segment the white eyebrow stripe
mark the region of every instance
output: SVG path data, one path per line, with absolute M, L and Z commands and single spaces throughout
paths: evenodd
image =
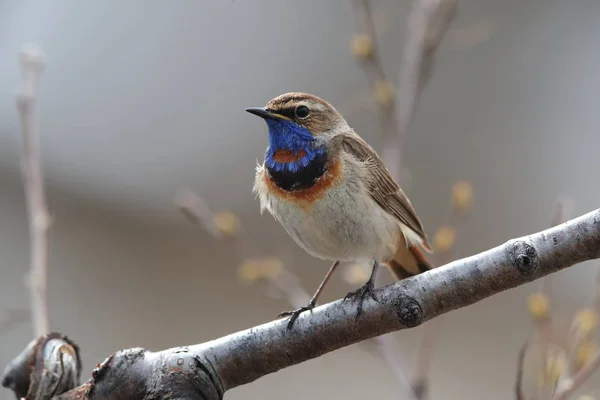
M 307 101 L 302 101 L 297 104 L 299 105 L 303 105 L 307 106 L 310 110 L 325 111 L 326 107 L 322 104 L 321 103 L 309 100 L 305 100 Z

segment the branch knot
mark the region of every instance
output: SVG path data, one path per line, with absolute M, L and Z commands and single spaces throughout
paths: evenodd
M 410 297 L 401 295 L 397 299 L 394 305 L 394 309 L 399 320 L 404 326 L 409 327 L 413 327 L 417 326 L 421 324 L 423 320 L 423 315 L 421 307 L 417 301 Z
M 537 252 L 535 248 L 522 240 L 510 242 L 507 246 L 508 257 L 511 262 L 522 275 L 531 275 L 537 272 L 539 265 Z

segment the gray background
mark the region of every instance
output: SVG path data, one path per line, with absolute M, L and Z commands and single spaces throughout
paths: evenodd
M 286 91 L 307 91 L 331 101 L 369 142 L 379 149 L 381 136 L 363 72 L 351 56 L 348 43 L 356 28 L 350 1 L 102 0 L 0 0 L 0 322 L 9 309 L 29 306 L 22 282 L 28 263 L 27 223 L 19 167 L 20 142 L 14 96 L 20 77 L 17 55 L 23 44 L 36 41 L 47 55 L 38 116 L 53 225 L 51 233 L 50 303 L 53 328 L 71 336 L 82 347 L 86 377 L 94 365 L 116 350 L 139 345 L 153 350 L 200 342 L 264 322 L 289 307 L 285 301 L 270 299 L 259 286 L 242 286 L 235 280 L 238 263 L 230 248 L 186 221 L 172 203 L 175 191 L 185 185 L 200 193 L 211 205 L 238 213 L 264 253 L 286 253 L 309 291 L 315 289 L 328 264 L 303 254 L 268 215 L 261 216 L 251 190 L 256 160 L 262 158 L 267 138 L 264 124 L 243 111 Z M 456 255 L 469 255 L 548 226 L 555 199 L 565 192 L 575 199 L 574 215 L 598 208 L 598 109 L 600 45 L 600 2 L 593 0 L 560 1 L 556 0 L 461 0 L 459 14 L 438 56 L 435 74 L 422 99 L 404 152 L 413 182 L 406 189 L 431 237 L 450 211 L 449 192 L 456 179 L 472 181 L 476 199 Z M 534 283 L 445 316 L 432 370 L 432 399 L 512 398 L 517 350 L 533 331 L 524 303 Z M 382 360 L 354 346 L 267 377 L 227 394 L 228 399 L 332 397 L 393 399 L 401 397 L 401 386 Z M 556 275 L 551 282 L 553 307 L 565 328 L 572 313 L 592 298 L 596 264 L 588 263 Z M 408 2 L 374 1 L 386 72 L 396 78 L 404 36 L 404 20 Z M 0 334 L 0 369 L 32 338 L 31 325 L 26 321 Z M 420 329 L 394 334 L 410 365 Z M 351 288 L 337 277 L 323 295 L 324 302 L 340 298 Z M 0 398 L 13 398 L 3 390 Z

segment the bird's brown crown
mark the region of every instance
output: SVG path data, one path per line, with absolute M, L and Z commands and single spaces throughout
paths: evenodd
M 268 111 L 284 116 L 293 121 L 306 127 L 315 136 L 328 132 L 345 122 L 343 118 L 331 104 L 320 98 L 311 94 L 298 92 L 290 92 L 278 96 L 270 100 L 265 107 Z

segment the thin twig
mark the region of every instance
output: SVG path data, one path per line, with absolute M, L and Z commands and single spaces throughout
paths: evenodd
M 36 132 L 35 111 L 36 105 L 38 80 L 44 68 L 42 53 L 35 47 L 22 51 L 21 58 L 23 76 L 21 89 L 17 97 L 17 105 L 20 117 L 22 145 L 22 166 L 28 214 L 31 243 L 31 264 L 27 283 L 30 289 L 34 332 L 36 337 L 48 333 L 50 329 L 47 295 L 48 246 L 47 235 L 50 224 L 50 217 L 47 209 L 38 139 Z
M 216 239 L 223 240 L 232 244 L 235 252 L 240 259 L 248 259 L 254 257 L 258 254 L 257 249 L 245 233 L 241 225 L 236 216 L 230 213 L 226 213 L 230 221 L 226 221 L 229 226 L 225 230 L 221 229 L 215 221 L 215 214 L 205 200 L 189 189 L 183 188 L 176 193 L 175 200 L 176 205 L 182 213 L 190 222 L 199 224 L 212 236 Z
M 457 4 L 457 0 L 416 0 L 408 17 L 406 40 L 399 76 L 399 88 L 397 100 L 391 84 L 386 77 L 380 52 L 379 42 L 369 0 L 353 0 L 355 16 L 359 31 L 367 37 L 370 51 L 356 53 L 363 67 L 372 91 L 378 103 L 382 129 L 384 137 L 383 160 L 395 179 L 405 186 L 411 178 L 407 169 L 403 167 L 402 156 L 403 144 L 409 128 L 419 96 L 429 79 L 432 70 L 434 55 L 454 15 Z M 440 325 L 437 323 L 425 325 L 418 355 L 415 383 L 412 387 L 412 397 L 417 400 L 424 399 L 427 385 L 427 376 L 435 338 L 435 330 Z M 391 340 L 381 337 L 377 339 L 381 353 L 400 381 L 407 382 L 406 374 L 398 362 L 392 362 L 390 355 Z
M 450 23 L 454 17 L 457 6 L 457 0 L 416 0 L 408 16 L 406 39 L 398 81 L 397 95 L 387 78 L 384 70 L 369 0 L 353 0 L 356 21 L 359 29 L 369 40 L 371 47 L 369 54 L 361 59 L 369 84 L 378 101 L 382 128 L 384 135 L 383 158 L 394 177 L 402 183 L 407 172 L 403 170 L 402 154 L 403 146 L 420 94 L 428 82 L 432 72 L 435 52 L 440 45 Z
M 551 315 L 548 309 L 545 315 L 534 315 L 534 319 L 535 327 L 538 339 L 538 347 L 537 355 L 539 363 L 542 369 L 546 368 L 548 361 L 548 353 L 552 344 L 556 342 L 556 334 L 555 334 Z M 550 228 L 565 222 L 572 208 L 572 199 L 563 195 L 556 201 L 550 221 Z M 539 284 L 538 295 L 548 297 L 548 293 L 550 286 L 550 277 L 546 276 L 539 280 Z M 548 378 L 546 373 L 542 373 L 542 384 L 538 386 L 538 397 L 542 398 L 542 392 L 548 385 Z
M 418 400 L 425 398 L 429 387 L 429 374 L 434 353 L 434 349 L 439 329 L 443 319 L 443 315 L 433 320 L 423 326 L 419 346 L 417 352 L 416 363 L 413 376 L 412 385 L 415 396 Z
M 307 305 L 311 297 L 301 283 L 299 278 L 287 268 L 283 267 L 277 273 L 264 275 L 259 277 L 267 281 L 267 293 L 277 292 L 277 297 L 284 297 L 292 307 L 299 308 Z M 203 199 L 189 189 L 182 189 L 177 193 L 175 202 L 180 210 L 191 222 L 200 224 L 216 238 L 221 238 L 221 234 L 213 222 L 215 214 Z M 373 339 L 376 343 L 376 349 L 389 365 L 393 374 L 394 373 L 406 388 L 411 388 L 403 367 L 399 362 L 400 356 L 396 347 L 391 342 L 391 338 L 381 336 Z M 246 249 L 253 244 L 241 235 L 236 235 L 237 239 L 246 243 Z M 238 256 L 243 259 L 247 258 L 245 254 L 239 251 L 241 247 L 237 246 Z M 364 341 L 361 345 L 368 346 L 369 341 Z
M 413 375 L 413 382 L 412 386 L 416 399 L 419 400 L 426 398 L 429 384 L 429 374 L 434 353 L 434 349 L 437 338 L 437 334 L 439 331 L 443 321 L 443 316 L 432 321 L 428 324 L 424 325 L 418 350 L 417 351 L 416 364 Z M 447 227 L 453 231 L 456 239 L 460 230 L 461 225 L 465 222 L 466 214 L 466 210 L 460 208 L 455 205 L 452 210 Z M 451 262 L 454 257 L 453 251 L 455 250 L 457 244 L 453 243 L 451 247 L 446 251 L 436 254 L 436 265 L 443 265 Z
M 441 43 L 448 28 L 455 15 L 458 0 L 415 0 L 408 17 L 407 23 L 406 40 L 403 51 L 402 62 L 398 78 L 398 92 L 395 110 L 396 126 L 397 131 L 395 135 L 387 137 L 383 153 L 387 164 L 395 160 L 391 167 L 396 170 L 399 177 L 402 170 L 402 152 L 404 148 L 404 143 L 413 119 L 417 103 L 433 72 L 435 53 Z
M 400 381 L 400 383 L 407 393 L 405 394 L 410 398 L 407 400 L 417 400 L 413 389 L 406 373 L 406 366 L 401 361 L 404 357 L 397 344 L 391 335 L 382 335 L 371 339 L 377 344 L 380 356 L 384 359 L 393 375 Z
M 383 66 L 383 62 L 380 54 L 379 43 L 371 9 L 371 4 L 370 0 L 353 0 L 356 23 L 359 31 L 368 38 L 370 48 L 369 55 L 360 59 L 373 95 L 377 100 L 384 140 L 389 143 L 391 139 L 399 137 L 397 124 L 395 95 L 391 84 L 387 78 Z M 392 146 L 384 146 L 383 158 L 391 173 L 397 180 L 402 181 L 407 179 L 401 179 L 406 173 L 406 171 L 398 169 L 402 167 L 399 150 L 396 155 L 389 152 L 388 147 L 394 149 L 400 149 L 401 143 L 399 138 L 397 142 Z
M 600 366 L 600 352 L 595 355 L 593 359 L 581 369 L 572 377 L 567 385 L 562 390 L 555 394 L 552 400 L 566 400 L 580 387 L 581 387 L 594 372 L 597 371 Z
M 457 0 L 415 0 L 408 19 L 406 36 L 407 40 L 404 48 L 402 66 L 398 79 L 399 85 L 397 107 L 398 129 L 398 145 L 393 147 L 402 148 L 402 143 L 409 128 L 421 93 L 431 77 L 435 52 L 440 44 L 455 14 L 457 6 Z
M 600 352 L 592 357 L 590 361 L 574 373 L 574 375 L 566 379 L 563 385 L 557 389 L 553 399 L 566 399 L 582 385 L 583 385 L 589 376 L 598 369 L 600 362 Z M 581 321 L 577 324 L 577 315 L 567 335 L 566 345 L 567 349 L 567 365 L 571 366 L 573 362 L 573 358 L 577 356 L 577 352 L 584 343 L 594 335 L 594 331 L 588 332 L 584 332 L 580 331 L 581 327 Z M 597 299 L 600 292 L 600 286 L 596 288 L 594 297 L 588 310 L 598 315 L 598 304 Z M 596 278 L 596 282 L 600 284 L 600 272 Z M 565 390 L 568 393 L 564 394 Z
M 525 400 L 525 395 L 524 395 L 522 386 L 524 370 L 524 365 L 525 355 L 528 347 L 528 343 L 526 342 L 519 351 L 518 355 L 517 368 L 517 372 L 515 386 L 515 390 L 516 400 Z
M 223 239 L 223 236 L 214 222 L 215 218 L 215 214 L 207 203 L 199 196 L 189 189 L 182 189 L 177 193 L 175 202 L 184 215 L 194 223 L 199 223 L 210 233 L 217 239 Z M 268 274 L 259 278 L 266 278 L 269 285 L 268 292 L 275 291 L 285 297 L 292 306 L 297 308 L 307 305 L 310 299 L 310 294 L 303 288 L 297 276 L 286 268 L 281 267 L 277 269 L 276 273 Z M 245 236 L 240 223 L 234 235 L 235 241 L 244 243 L 244 245 L 239 245 L 235 246 L 236 253 L 240 259 L 247 260 L 251 258 L 252 254 L 259 254 L 261 252 L 250 239 Z

